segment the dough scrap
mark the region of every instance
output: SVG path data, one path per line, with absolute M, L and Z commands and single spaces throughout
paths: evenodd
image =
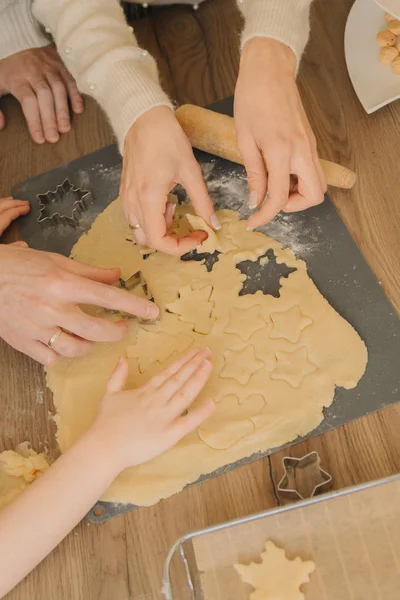
M 16 451 L 10 450 L 3 451 L 0 455 L 0 508 L 6 505 L 17 496 L 31 483 L 39 476 L 46 471 L 49 466 L 48 460 L 43 453 L 39 454 L 34 451 L 30 446 L 28 442 L 23 442 L 17 446 Z
M 307 327 L 313 323 L 313 320 L 309 317 L 303 315 L 300 310 L 299 306 L 295 306 L 286 311 L 272 313 L 271 317 L 273 324 L 270 334 L 270 338 L 284 338 L 291 342 L 297 343 L 299 341 L 302 331 Z
M 201 432 L 194 431 L 173 448 L 149 462 L 126 470 L 116 479 L 104 495 L 103 500 L 150 505 L 181 490 L 184 486 L 205 474 L 255 453 L 279 446 L 313 430 L 323 420 L 323 408 L 332 403 L 336 386 L 354 387 L 364 372 L 367 358 L 365 345 L 355 331 L 328 303 L 308 276 L 305 263 L 297 259 L 290 249 L 283 250 L 278 242 L 260 232 L 247 231 L 237 212 L 228 210 L 218 211 L 223 233 L 239 248 L 220 255 L 210 272 L 201 261 L 184 261 L 157 251 L 144 260 L 137 246 L 126 242 L 127 227 L 120 201 L 116 200 L 97 218 L 88 234 L 83 235 L 72 251 L 72 257 L 87 263 L 105 267 L 120 267 L 123 279 L 140 269 L 160 308 L 161 319 L 153 325 L 139 325 L 136 319 L 127 320 L 128 331 L 125 339 L 112 343 L 95 344 L 87 355 L 71 359 L 66 358 L 46 369 L 48 386 L 52 389 L 57 413 L 57 437 L 62 453 L 93 423 L 109 377 L 119 357 L 130 351 L 128 389 L 145 383 L 174 359 L 180 350 L 173 351 L 161 365 L 156 359 L 141 373 L 137 356 L 143 330 L 155 334 L 166 333 L 165 343 L 170 344 L 170 337 L 188 336 L 196 348 L 210 347 L 215 367 L 207 384 L 196 402 L 211 398 L 218 404 L 227 396 L 235 396 L 240 404 L 240 421 L 251 421 L 246 426 L 246 434 L 226 449 L 217 450 L 203 441 L 201 435 L 211 444 L 226 445 L 226 439 L 211 432 L 211 423 L 203 423 Z M 277 261 L 295 269 L 287 278 L 281 278 L 280 298 L 258 292 L 250 295 L 238 295 L 247 276 L 235 268 L 240 254 L 247 253 L 254 261 L 269 250 L 273 250 Z M 307 348 L 307 358 L 317 367 L 302 379 L 297 387 L 292 387 L 287 381 L 271 377 L 277 367 L 277 353 L 291 353 L 300 347 Z M 301 343 L 295 343 L 283 338 L 272 339 L 269 334 L 273 324 L 270 315 L 290 310 L 294 306 L 298 306 L 302 314 L 313 318 L 313 323 L 301 331 Z M 248 342 L 227 331 L 232 310 L 257 311 L 267 324 L 254 332 Z M 261 368 L 253 372 L 248 383 L 244 385 L 233 377 L 220 377 L 225 365 L 224 353 L 230 350 L 232 361 L 228 373 L 241 371 L 243 358 L 242 350 L 247 347 L 254 350 L 248 362 L 261 361 Z M 190 298 L 194 292 L 208 289 L 201 301 L 189 303 L 190 320 L 183 320 L 188 310 L 178 298 L 181 288 L 187 289 Z M 177 206 L 173 228 L 181 233 L 188 232 L 187 207 Z M 200 312 L 212 319 L 213 326 L 209 334 L 198 333 L 193 329 Z M 246 402 L 253 394 L 266 399 L 263 408 L 255 415 L 253 404 Z M 151 357 L 152 345 L 143 347 L 143 356 Z M 167 311 L 167 307 L 177 303 L 179 315 Z M 225 423 L 237 420 L 228 411 Z M 228 424 L 228 429 L 236 432 L 239 426 Z
M 166 308 L 171 312 L 179 315 L 180 320 L 193 324 L 193 331 L 204 335 L 210 333 L 215 321 L 211 317 L 213 303 L 209 301 L 212 290 L 212 286 L 206 286 L 198 290 L 194 290 L 188 285 L 179 289 L 179 299 L 174 302 L 167 305 Z
M 304 377 L 309 374 L 315 371 L 318 368 L 308 359 L 307 352 L 307 348 L 302 347 L 290 352 L 277 352 L 276 355 L 277 363 L 271 375 L 271 379 L 280 379 L 285 381 L 294 388 L 298 388 Z
M 250 596 L 250 600 L 304 600 L 305 596 L 300 590 L 302 585 L 309 582 L 311 573 L 315 570 L 315 563 L 312 561 L 304 561 L 298 557 L 292 560 L 287 558 L 284 549 L 278 547 L 271 541 L 265 542 L 265 549 L 261 556 L 261 563 L 250 563 L 249 565 L 235 564 L 234 567 L 244 582 L 249 584 L 255 589 Z
M 219 231 L 215 231 L 200 217 L 188 213 L 186 216 L 192 230 L 201 230 L 207 233 L 208 237 L 204 242 L 197 247 L 198 253 L 208 253 L 212 254 L 216 251 L 220 252 L 224 254 L 232 250 L 236 250 L 238 247 L 226 234 L 225 228 L 222 227 Z

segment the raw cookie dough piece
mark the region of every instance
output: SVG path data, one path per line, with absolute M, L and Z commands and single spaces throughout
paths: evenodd
M 179 299 L 174 302 L 166 306 L 167 310 L 175 314 L 179 315 L 180 320 L 193 324 L 193 330 L 198 333 L 205 334 L 209 334 L 214 324 L 214 319 L 211 318 L 213 303 L 209 301 L 212 290 L 212 286 L 206 286 L 198 290 L 194 290 L 188 285 L 183 288 L 179 289 Z
M 24 442 L 17 446 L 16 451 L 10 450 L 5 451 L 0 454 L 0 508 L 6 505 L 17 496 L 31 483 L 49 467 L 49 463 L 43 453 L 39 454 L 31 449 L 28 442 Z
M 304 377 L 316 370 L 316 366 L 310 362 L 307 356 L 307 350 L 304 346 L 291 352 L 276 352 L 276 366 L 271 375 L 271 379 L 281 379 L 285 381 L 294 388 L 298 388 Z
M 191 337 L 182 333 L 175 335 L 164 332 L 155 332 L 147 331 L 141 328 L 138 333 L 137 338 L 137 343 L 127 347 L 127 354 L 128 358 L 138 358 L 139 368 L 141 374 L 145 372 L 156 362 L 162 364 L 175 352 L 182 354 L 191 345 L 192 341 Z
M 238 335 L 242 340 L 247 341 L 249 340 L 254 332 L 267 326 L 264 320 L 259 317 L 259 306 L 256 305 L 247 309 L 232 308 L 230 312 L 230 320 L 228 326 L 224 329 L 228 333 L 232 333 Z
M 273 313 L 271 315 L 273 326 L 269 334 L 271 338 L 284 338 L 291 342 L 297 343 L 300 339 L 301 333 L 305 328 L 313 323 L 313 320 L 309 317 L 303 316 L 299 307 L 300 306 L 295 306 L 286 311 Z
M 250 565 L 235 564 L 234 567 L 244 582 L 249 584 L 255 589 L 250 596 L 250 600 L 304 600 L 305 596 L 300 589 L 302 585 L 310 581 L 310 575 L 315 569 L 315 563 L 312 561 L 304 561 L 297 556 L 294 560 L 290 560 L 286 557 L 284 549 L 278 547 L 271 541 L 265 542 L 265 549 L 261 556 L 261 563 L 250 563 Z
M 254 431 L 255 425 L 248 417 L 258 414 L 265 405 L 264 397 L 257 395 L 250 396 L 246 401 L 240 404 L 237 397 L 232 394 L 221 399 L 218 403 L 214 413 L 197 429 L 200 439 L 210 447 L 220 451 L 229 448 Z
M 232 250 L 235 250 L 239 247 L 229 239 L 226 235 L 228 232 L 226 227 L 222 226 L 219 231 L 215 231 L 200 217 L 188 213 L 186 217 L 193 231 L 194 230 L 200 230 L 204 231 L 208 234 L 208 238 L 200 245 L 197 248 L 198 253 L 213 253 L 216 251 L 220 252 L 224 254 Z
M 240 350 L 233 351 L 228 349 L 224 353 L 225 365 L 220 373 L 220 377 L 225 378 L 230 378 L 234 379 L 243 385 L 247 384 L 253 374 L 263 368 L 264 363 L 256 358 L 253 346 L 248 346 Z
M 195 404 L 212 397 L 218 405 L 225 396 L 235 396 L 244 408 L 251 396 L 265 397 L 265 405 L 257 415 L 249 409 L 239 417 L 254 424 L 252 431 L 224 450 L 212 448 L 194 431 L 162 455 L 147 463 L 125 470 L 113 483 L 103 496 L 104 500 L 142 505 L 150 505 L 181 490 L 185 485 L 224 466 L 261 451 L 280 446 L 311 431 L 322 422 L 324 408 L 332 403 L 336 386 L 354 387 L 364 372 L 368 353 L 356 331 L 327 302 L 308 275 L 305 263 L 295 257 L 290 249 L 283 250 L 278 242 L 259 232 L 246 231 L 246 222 L 240 221 L 237 211 L 222 210 L 217 213 L 225 232 L 239 249 L 220 254 L 211 271 L 200 261 L 184 261 L 157 251 L 144 260 L 137 246 L 125 241 L 127 227 L 121 203 L 117 199 L 97 218 L 90 231 L 79 240 L 72 253 L 75 258 L 99 266 L 120 266 L 125 278 L 137 270 L 141 271 L 161 311 L 159 323 L 149 326 L 139 325 L 135 319 L 127 320 L 127 336 L 119 342 L 95 344 L 87 355 L 71 359 L 66 358 L 46 369 L 48 385 L 53 391 L 57 417 L 57 437 L 62 453 L 93 424 L 110 375 L 119 357 L 129 352 L 140 356 L 139 330 L 143 329 L 154 334 L 166 332 L 165 344 L 169 346 L 172 337 L 188 336 L 192 341 L 191 348 L 211 348 L 215 368 Z M 272 338 L 268 335 L 272 327 L 271 314 L 288 312 L 294 306 L 298 306 L 302 315 L 311 317 L 314 322 L 301 331 L 301 347 L 306 348 L 308 358 L 317 368 L 302 379 L 297 387 L 293 387 L 285 380 L 271 377 L 277 366 L 276 353 L 293 353 L 299 346 L 285 338 Z M 259 292 L 249 295 L 239 295 L 245 276 L 235 267 L 239 252 L 249 253 L 254 261 L 270 249 L 274 251 L 277 262 L 296 269 L 286 278 L 281 278 L 280 298 Z M 259 306 L 259 314 L 267 325 L 255 331 L 248 342 L 227 331 L 232 309 L 248 310 Z M 136 357 L 129 358 L 128 388 L 141 386 L 175 357 L 173 352 L 162 365 L 157 360 L 142 374 Z M 186 287 L 190 293 L 212 288 L 211 296 L 185 306 L 176 315 L 167 311 L 169 304 L 179 303 L 179 290 Z M 244 366 L 253 365 L 255 360 L 261 363 L 261 368 L 253 372 L 247 384 L 240 383 L 234 374 Z M 203 310 L 214 325 L 208 334 L 196 333 L 194 324 Z M 174 225 L 181 232 L 188 231 L 187 207 L 177 206 Z M 234 375 L 227 378 L 220 375 L 225 366 L 224 354 L 229 349 L 232 353 L 228 374 Z M 247 347 L 255 354 L 241 356 L 240 352 Z M 226 405 L 225 424 L 233 419 Z M 208 442 L 215 443 L 215 437 L 208 431 Z M 144 348 L 143 354 L 151 358 L 151 351 Z M 227 444 L 217 436 L 218 446 Z M 190 319 L 183 320 L 189 309 Z

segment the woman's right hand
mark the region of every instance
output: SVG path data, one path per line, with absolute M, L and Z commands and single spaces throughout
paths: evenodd
M 60 255 L 14 246 L 0 245 L 0 336 L 13 347 L 40 362 L 47 365 L 55 362 L 62 356 L 72 357 L 82 355 L 87 352 L 95 341 L 110 342 L 121 340 L 126 333 L 127 325 L 124 321 L 113 322 L 85 314 L 78 305 L 93 305 L 128 313 L 147 319 L 155 319 L 159 313 L 157 306 L 151 302 L 110 285 L 116 281 L 120 275 L 120 269 L 105 269 L 87 265 Z M 58 331 L 60 332 L 51 349 L 47 344 Z
M 220 229 L 219 222 L 202 176 L 200 167 L 194 156 L 190 143 L 173 113 L 169 108 L 163 106 L 150 109 L 137 119 L 126 136 L 120 193 L 128 223 L 132 226 L 139 226 L 133 232 L 138 243 L 174 255 L 181 255 L 194 249 L 204 241 L 207 237 L 204 231 L 194 231 L 186 236 L 171 234 L 169 230 L 172 223 L 173 207 L 168 201 L 168 194 L 178 183 L 182 185 L 190 198 L 196 213 L 215 229 Z
M 201 403 L 191 410 L 190 407 L 205 385 L 212 371 L 211 354 L 209 348 L 202 351 L 189 350 L 166 369 L 155 376 L 143 386 L 137 389 L 124 391 L 128 376 L 128 364 L 126 359 L 120 359 L 109 381 L 106 394 L 101 403 L 99 412 L 96 420 L 87 434 L 109 452 L 109 448 L 113 448 L 112 459 L 118 472 L 129 466 L 133 466 L 146 462 L 168 450 L 186 435 L 198 427 L 214 410 L 215 404 L 211 399 Z

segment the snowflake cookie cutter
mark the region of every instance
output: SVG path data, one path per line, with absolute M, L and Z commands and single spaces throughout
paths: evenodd
M 129 292 L 139 288 L 141 288 L 146 299 L 152 302 L 155 302 L 154 297 L 143 275 L 142 271 L 138 270 L 127 278 L 119 278 L 115 286 L 121 289 L 123 289 Z M 148 325 L 155 324 L 159 321 L 159 318 L 153 320 L 149 320 L 138 317 L 129 313 L 109 309 L 105 311 L 111 314 L 118 314 L 123 319 L 132 319 L 137 318 L 139 323 Z
M 293 500 L 303 500 L 307 498 L 311 498 L 329 489 L 332 483 L 332 476 L 320 466 L 321 460 L 319 454 L 315 450 L 300 458 L 285 456 L 282 461 L 284 470 L 284 474 L 277 486 L 278 493 Z
M 50 190 L 45 193 L 36 195 L 40 209 L 37 223 L 49 223 L 55 225 L 65 222 L 76 225 L 82 212 L 86 209 L 88 204 L 92 201 L 93 197 L 90 191 L 77 187 L 67 178 L 59 185 L 57 185 L 55 190 Z M 52 212 L 54 205 L 56 210 Z

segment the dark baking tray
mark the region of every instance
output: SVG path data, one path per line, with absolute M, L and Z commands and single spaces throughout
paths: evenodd
M 325 418 L 319 427 L 303 438 L 296 439 L 286 446 L 322 433 L 387 406 L 400 400 L 400 323 L 397 315 L 330 200 L 327 196 L 323 204 L 307 211 L 286 216 L 280 215 L 262 230 L 294 250 L 297 256 L 306 260 L 309 273 L 318 288 L 331 304 L 359 333 L 368 347 L 369 357 L 366 372 L 357 387 L 352 390 L 337 389 L 333 403 L 325 412 Z M 19 220 L 20 236 L 34 248 L 58 252 L 67 255 L 81 234 L 89 229 L 95 218 L 118 194 L 121 165 L 121 158 L 113 145 L 14 186 L 12 196 L 31 201 L 32 212 Z M 91 189 L 94 201 L 81 216 L 76 226 L 65 224 L 50 226 L 37 223 L 39 209 L 36 195 L 58 186 L 67 177 L 78 187 Z M 242 167 L 200 152 L 196 152 L 211 194 L 217 206 L 238 209 L 243 216 L 247 216 L 245 175 Z M 133 506 L 99 502 L 89 514 L 90 519 L 98 522 L 130 510 Z M 271 448 L 268 452 L 251 456 L 203 477 L 199 481 L 277 451 Z M 251 292 L 276 275 L 273 268 L 263 273 L 263 277 L 255 279 L 249 286 Z M 232 114 L 232 100 L 228 99 L 210 108 L 226 114 Z M 232 183 L 236 179 L 239 189 L 235 191 Z

